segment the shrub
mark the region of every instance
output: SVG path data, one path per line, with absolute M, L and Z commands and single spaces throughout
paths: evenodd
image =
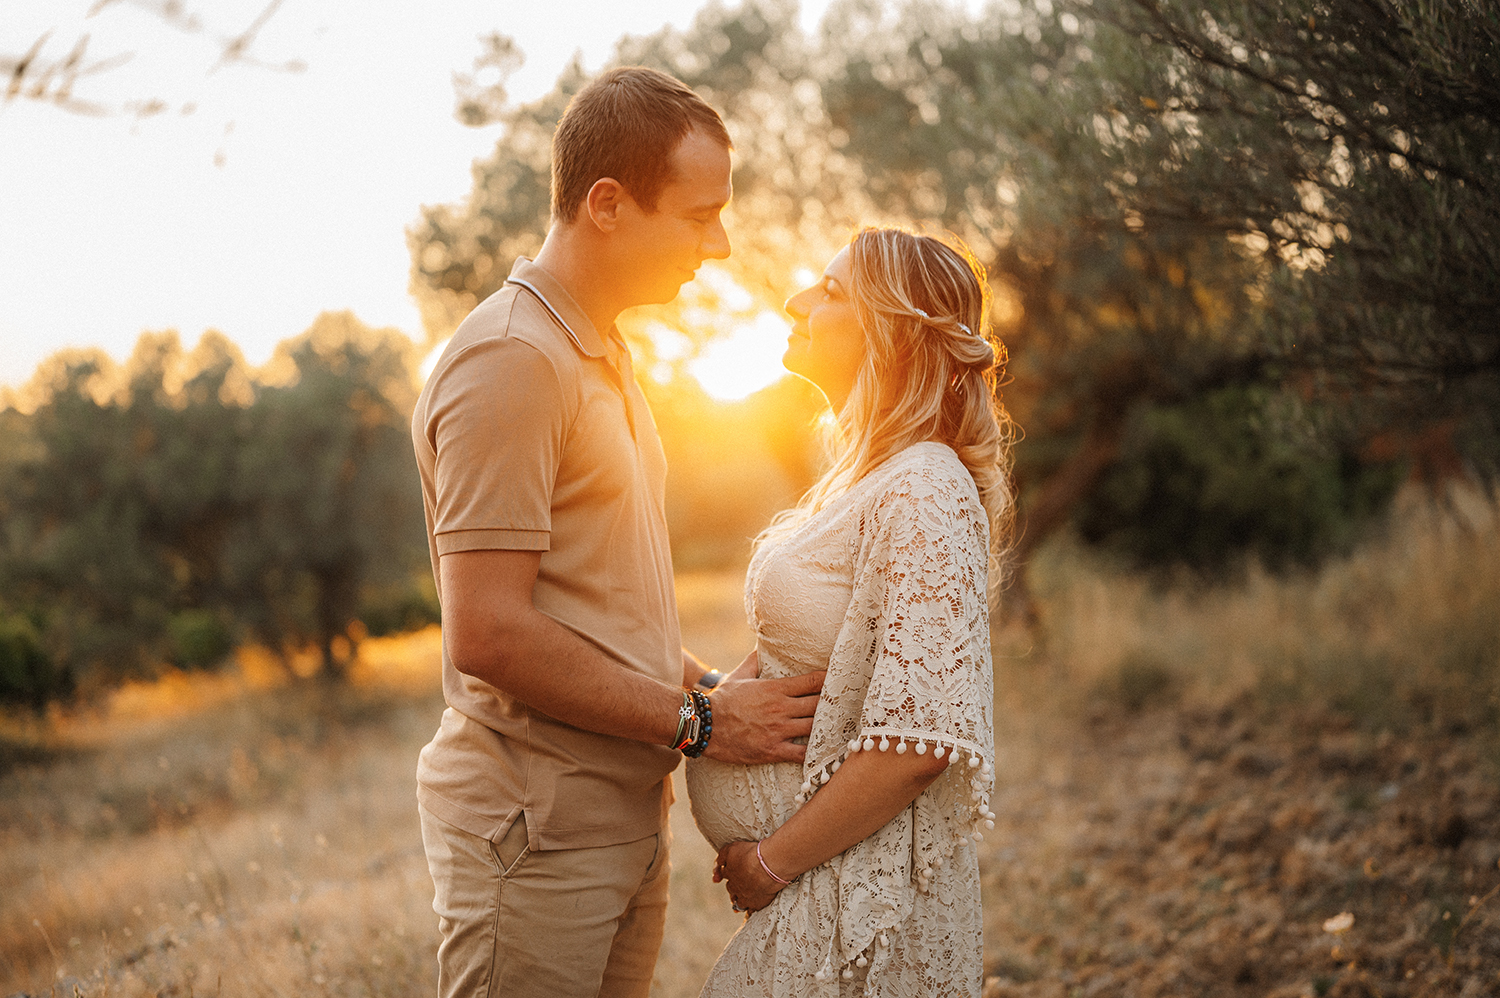
M 1132 422 L 1117 460 L 1082 506 L 1077 519 L 1082 537 L 1090 543 L 1120 553 L 1142 568 L 1181 564 L 1207 573 L 1222 571 L 1244 552 L 1254 553 L 1271 569 L 1316 565 L 1329 555 L 1349 551 L 1365 526 L 1387 507 L 1405 472 L 1398 464 L 1362 462 L 1351 445 L 1326 442 L 1307 425 L 1306 417 L 1277 410 L 1282 398 L 1264 388 L 1233 387 L 1178 405 L 1143 409 Z
M 234 637 L 229 627 L 218 613 L 204 609 L 189 609 L 174 614 L 169 620 L 167 626 L 173 664 L 180 667 L 203 668 L 215 665 L 227 657 L 234 647 Z
M 0 703 L 21 704 L 39 712 L 49 700 L 64 698 L 73 692 L 70 674 L 56 666 L 43 650 L 37 630 L 28 619 L 0 610 Z
M 440 610 L 435 587 L 430 571 L 422 570 L 399 584 L 369 589 L 364 595 L 359 611 L 359 618 L 369 636 L 378 637 L 418 630 L 431 624 L 440 622 Z

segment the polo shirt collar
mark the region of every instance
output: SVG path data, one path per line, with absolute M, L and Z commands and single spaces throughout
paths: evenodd
M 575 346 L 587 356 L 597 358 L 606 356 L 605 346 L 600 335 L 584 312 L 559 282 L 546 270 L 524 257 L 518 257 L 507 280 L 508 284 L 515 285 L 535 295 L 564 329 Z

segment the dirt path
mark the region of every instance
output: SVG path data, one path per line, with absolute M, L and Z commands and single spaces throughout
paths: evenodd
M 1294 714 L 1256 721 L 1247 703 L 1211 712 L 1096 713 L 1074 736 L 1027 742 L 1024 731 L 1010 739 L 1024 775 L 1002 784 L 986 867 L 988 998 L 1079 996 L 1481 996 L 1500 995 L 1500 793 L 1494 762 L 1484 763 L 1460 733 L 1402 738 L 1361 734 L 1326 716 Z

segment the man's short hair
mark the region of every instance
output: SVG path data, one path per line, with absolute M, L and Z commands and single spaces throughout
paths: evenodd
M 552 149 L 552 213 L 554 221 L 571 223 L 594 183 L 605 176 L 618 181 L 642 209 L 654 213 L 662 187 L 671 179 L 671 157 L 681 140 L 695 127 L 727 148 L 733 147 L 720 115 L 687 86 L 670 75 L 646 67 L 634 66 L 611 69 L 584 87 L 571 100 L 554 134 Z

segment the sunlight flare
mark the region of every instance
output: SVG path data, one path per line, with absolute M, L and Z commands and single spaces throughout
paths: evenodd
M 780 361 L 786 347 L 787 324 L 781 316 L 768 310 L 758 313 L 752 320 L 737 325 L 728 335 L 708 342 L 695 358 L 687 362 L 686 369 L 711 397 L 721 402 L 738 401 L 778 381 L 787 374 Z
M 429 379 L 451 337 L 446 337 L 438 342 L 430 349 L 421 362 L 419 368 L 420 383 L 424 384 Z

